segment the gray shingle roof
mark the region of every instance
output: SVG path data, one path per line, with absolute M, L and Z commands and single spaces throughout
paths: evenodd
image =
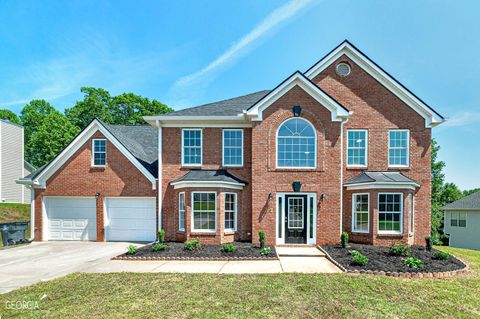
M 480 192 L 477 192 L 462 198 L 461 199 L 454 202 L 448 204 L 443 207 L 444 210 L 465 209 L 479 209 L 480 211 Z
M 109 125 L 103 124 L 119 141 L 127 150 L 131 152 L 134 157 L 154 176 L 158 177 L 158 133 L 156 128 L 149 125 L 134 125 L 130 126 L 124 125 Z
M 187 173 L 183 176 L 171 182 L 173 184 L 179 182 L 186 182 L 190 181 L 201 182 L 225 182 L 246 184 L 248 183 L 224 170 L 203 170 L 197 169 L 199 170 L 192 170 Z
M 377 172 L 365 171 L 343 183 L 345 185 L 380 182 L 379 183 L 385 182 L 392 183 L 413 183 L 418 184 L 416 181 L 407 177 L 400 172 L 395 171 Z
M 233 98 L 184 109 L 177 111 L 165 114 L 165 115 L 170 116 L 234 116 L 240 114 L 261 99 L 271 91 L 269 90 L 264 90 Z

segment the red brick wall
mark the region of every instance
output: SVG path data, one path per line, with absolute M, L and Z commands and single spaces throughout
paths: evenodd
M 235 167 L 222 167 L 222 128 L 203 128 L 202 133 L 203 142 L 202 153 L 203 164 L 200 169 L 226 169 L 232 174 L 240 178 L 248 183 L 239 193 L 238 200 L 239 205 L 237 215 L 237 231 L 235 234 L 235 240 L 251 240 L 252 219 L 251 216 L 251 205 L 252 201 L 251 194 L 251 167 L 252 163 L 251 150 L 252 128 L 244 128 L 244 166 L 239 168 Z M 162 135 L 163 153 L 162 155 L 163 167 L 162 171 L 163 177 L 162 197 L 163 201 L 162 209 L 163 213 L 162 225 L 166 232 L 166 238 L 169 240 L 176 240 L 180 241 L 184 240 L 185 235 L 178 232 L 178 192 L 185 190 L 188 208 L 190 204 L 190 191 L 183 189 L 174 189 L 170 182 L 186 174 L 193 167 L 182 167 L 181 162 L 182 128 L 162 128 Z M 206 241 L 215 241 L 207 236 Z M 186 222 L 191 223 L 190 218 L 186 218 Z M 201 191 L 206 189 L 195 189 Z M 192 216 L 187 213 L 187 217 Z M 195 167 L 196 170 L 201 167 Z
M 105 197 L 116 197 L 120 196 L 141 197 L 156 197 L 156 190 L 152 190 L 152 183 L 118 150 L 111 142 L 107 140 L 107 163 L 105 168 L 93 168 L 91 165 L 91 155 L 92 139 L 89 139 L 47 182 L 46 190 L 36 189 L 35 194 L 35 240 L 42 240 L 42 196 L 88 196 L 93 197 L 98 191 L 101 195 L 97 200 L 97 241 L 104 241 L 103 201 Z M 96 132 L 92 138 L 105 138 L 100 132 Z
M 407 176 L 417 181 L 421 186 L 415 196 L 415 235 L 414 240 L 415 244 L 424 244 L 424 237 L 430 234 L 431 196 L 431 170 L 430 166 L 431 156 L 431 128 L 425 128 L 425 122 L 422 117 L 348 58 L 343 56 L 318 75 L 313 81 L 353 113 L 349 120 L 345 125 L 344 136 L 345 142 L 347 129 L 359 128 L 368 130 L 368 171 L 383 171 L 388 170 L 388 130 L 398 128 L 410 130 L 410 168 L 396 168 L 391 170 L 399 170 Z M 352 70 L 351 75 L 344 77 L 338 76 L 335 71 L 336 63 L 342 61 L 347 61 L 351 66 Z M 344 180 L 348 179 L 358 174 L 361 170 L 348 168 L 344 164 Z M 351 214 L 351 208 L 345 198 L 344 203 L 344 214 Z M 346 141 L 343 148 L 346 155 Z
M 266 232 L 267 242 L 270 246 L 275 244 L 276 234 L 276 218 L 277 210 L 275 198 L 277 192 L 292 192 L 292 183 L 299 180 L 303 185 L 301 191 L 316 193 L 319 199 L 321 194 L 326 194 L 326 199 L 318 203 L 317 224 L 317 243 L 328 243 L 337 242 L 340 234 L 340 150 L 340 122 L 331 122 L 331 113 L 303 90 L 297 86 L 289 91 L 263 112 L 263 122 L 254 122 L 252 142 L 252 155 L 254 159 L 252 169 L 252 205 L 253 241 L 258 243 L 258 231 L 263 228 Z M 287 119 L 293 117 L 292 109 L 293 105 L 302 105 L 301 117 L 307 119 L 314 125 L 317 135 L 317 169 L 276 169 L 276 133 L 279 126 Z M 268 198 L 270 192 L 273 196 L 273 200 L 269 202 Z

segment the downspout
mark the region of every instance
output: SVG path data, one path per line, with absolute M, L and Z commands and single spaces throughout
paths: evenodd
M 162 129 L 161 124 L 159 120 L 156 120 L 156 126 L 158 129 L 158 185 L 157 189 L 158 195 L 158 229 L 161 230 L 162 228 L 162 195 L 163 197 L 162 189 L 163 191 L 162 184 Z
M 31 191 L 31 195 L 30 206 L 31 204 L 30 211 L 30 241 L 33 241 L 35 236 L 35 189 L 33 185 L 28 187 Z
M 346 118 L 342 118 L 341 125 L 341 133 L 340 142 L 341 148 L 340 161 L 341 165 L 340 174 L 340 236 L 343 230 L 343 178 L 344 160 L 343 162 L 344 154 L 344 146 L 343 148 L 344 142 L 343 144 L 344 136 L 344 124 L 348 123 L 349 118 L 347 116 Z

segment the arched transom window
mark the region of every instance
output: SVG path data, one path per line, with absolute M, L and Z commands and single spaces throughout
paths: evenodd
M 277 137 L 277 167 L 282 168 L 316 168 L 316 135 L 313 126 L 306 120 L 299 118 L 293 118 L 286 121 L 279 127 Z

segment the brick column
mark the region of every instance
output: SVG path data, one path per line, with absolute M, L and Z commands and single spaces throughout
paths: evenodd
M 97 237 L 96 242 L 101 242 L 105 241 L 104 224 L 104 196 L 102 193 L 100 196 L 96 197 L 96 229 Z

